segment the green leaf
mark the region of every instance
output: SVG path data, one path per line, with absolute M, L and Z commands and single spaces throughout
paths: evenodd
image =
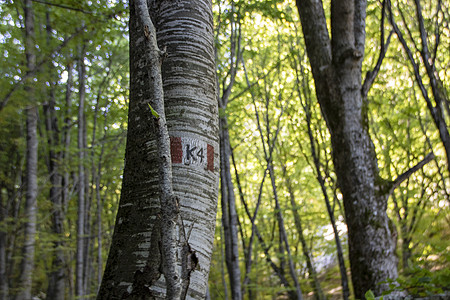
M 375 299 L 375 296 L 371 290 L 370 290 L 366 292 L 365 295 L 366 300 L 371 300 Z
M 160 116 L 159 115 L 152 107 L 148 102 L 148 105 L 150 109 L 152 114 L 155 118 L 159 119 Z

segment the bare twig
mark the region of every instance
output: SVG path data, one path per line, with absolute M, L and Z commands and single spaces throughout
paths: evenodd
M 407 179 L 414 173 L 435 158 L 435 156 L 433 152 L 431 152 L 422 160 L 414 166 L 409 169 L 405 172 L 398 176 L 395 180 L 391 182 L 391 186 L 390 188 L 389 195 L 404 181 Z
M 378 74 L 384 58 L 388 48 L 393 31 L 391 30 L 385 43 L 384 38 L 384 26 L 385 14 L 386 0 L 383 0 L 382 7 L 382 11 L 380 27 L 381 36 L 380 37 L 380 51 L 378 59 L 376 65 L 373 70 L 367 72 L 362 89 L 362 93 L 363 99 L 367 99 L 367 94 L 371 87 Z
M 85 14 L 96 14 L 92 11 L 89 11 L 79 8 L 62 4 L 56 3 L 51 3 L 46 1 L 40 0 L 30 0 L 37 3 L 44 4 L 49 6 L 53 6 L 70 10 L 81 12 Z

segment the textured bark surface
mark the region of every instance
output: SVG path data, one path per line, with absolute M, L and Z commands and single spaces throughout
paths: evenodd
M 217 117 L 218 113 L 215 89 L 212 14 L 210 1 L 158 1 L 157 5 L 151 1 L 150 13 L 157 32 L 158 46 L 168 54 L 163 58 L 162 70 L 167 126 L 171 140 L 172 182 L 175 195 L 179 200 L 180 216 L 176 233 L 179 247 L 177 269 L 191 270 L 181 273 L 183 286 L 187 287 L 186 299 L 204 299 L 205 295 L 212 251 L 217 201 L 219 165 L 218 124 Z M 127 142 L 122 191 L 113 239 L 98 299 L 160 299 L 165 298 L 166 288 L 163 274 L 162 247 L 161 242 L 162 214 L 160 203 L 160 179 L 159 170 L 160 160 L 157 150 L 154 117 L 148 105 L 151 92 L 143 28 L 137 18 L 133 1 L 130 2 L 130 65 L 131 79 Z
M 22 251 L 22 257 L 18 287 L 19 291 L 15 298 L 17 300 L 26 300 L 31 299 L 32 278 L 32 274 L 34 267 L 34 260 L 36 233 L 37 203 L 36 202 L 38 189 L 37 182 L 38 143 L 37 131 L 38 111 L 35 101 L 31 77 L 25 88 L 28 96 L 29 106 L 26 110 L 26 129 L 27 133 L 26 168 L 26 198 L 24 210 L 26 221 L 24 225 L 24 243 Z M 26 0 L 24 4 L 25 26 L 25 50 L 28 70 L 34 70 L 36 62 L 36 57 L 34 53 L 35 44 L 34 43 L 34 15 L 31 0 Z
M 315 81 L 317 98 L 331 134 L 334 163 L 340 189 L 343 195 L 345 211 L 349 235 L 349 250 L 353 285 L 356 298 L 364 298 L 364 293 L 370 289 L 378 295 L 387 288 L 387 284 L 377 284 L 389 278 L 395 279 L 397 275 L 397 260 L 394 253 L 394 245 L 386 211 L 388 194 L 383 181 L 379 177 L 376 156 L 368 131 L 366 105 L 362 98 L 361 67 L 364 50 L 366 1 L 362 0 L 334 1 L 331 8 L 331 40 L 328 34 L 324 12 L 321 1 L 297 0 L 297 5 L 302 25 L 307 50 Z

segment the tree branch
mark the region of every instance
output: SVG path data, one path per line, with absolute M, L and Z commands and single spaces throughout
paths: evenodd
M 391 186 L 389 191 L 389 195 L 393 194 L 392 193 L 401 183 L 407 179 L 414 173 L 435 158 L 434 152 L 430 152 L 424 159 L 408 170 L 402 174 L 398 176 L 395 180 L 391 182 Z
M 385 14 L 386 0 L 383 0 L 382 7 L 382 13 L 380 27 L 381 36 L 380 37 L 380 45 L 381 47 L 378 59 L 376 65 L 373 70 L 367 72 L 362 89 L 362 93 L 363 99 L 366 99 L 369 91 L 372 85 L 378 74 L 384 58 L 388 48 L 393 31 L 391 30 L 385 43 L 384 40 L 384 26 Z
M 426 87 L 425 87 L 420 74 L 419 66 L 414 59 L 413 53 L 408 46 L 402 34 L 394 20 L 390 0 L 387 0 L 390 17 L 390 21 L 413 67 L 415 77 L 434 122 L 439 132 L 441 140 L 445 148 L 447 159 L 447 166 L 450 173 L 450 136 L 446 122 L 444 118 L 444 114 L 442 106 L 443 100 L 443 94 L 437 85 L 437 81 L 434 70 L 434 66 L 430 66 L 428 60 L 430 59 L 426 39 L 426 33 L 423 25 L 418 24 L 421 28 L 422 47 L 425 49 L 419 50 L 415 42 L 416 50 L 421 53 L 422 60 L 424 63 L 430 83 L 436 106 L 434 106 L 428 94 Z M 420 3 L 416 0 L 417 5 L 416 7 L 419 23 L 423 23 L 423 20 L 421 10 Z M 410 33 L 411 40 L 414 41 Z M 408 27 L 405 29 L 410 32 Z
M 81 12 L 85 14 L 95 14 L 94 12 L 85 10 L 83 9 L 70 6 L 62 4 L 55 3 L 51 3 L 46 1 L 40 0 L 31 0 L 31 1 L 42 4 L 50 6 L 53 6 L 70 10 Z
M 72 35 L 67 38 L 57 47 L 48 55 L 43 58 L 40 62 L 38 62 L 32 70 L 28 70 L 20 80 L 16 82 L 0 103 L 0 111 L 5 107 L 13 94 L 21 85 L 27 79 L 37 73 L 41 68 L 45 64 L 51 59 L 54 54 L 58 53 L 75 37 L 86 29 L 86 24 L 75 31 Z
M 436 115 L 435 110 L 428 95 L 427 89 L 424 86 L 422 78 L 420 74 L 419 67 L 416 62 L 414 58 L 413 54 L 396 23 L 394 19 L 392 10 L 390 0 L 386 0 L 388 1 L 388 8 L 390 17 L 389 18 L 392 26 L 403 47 L 406 52 L 409 59 L 413 67 L 415 77 L 423 96 L 432 115 L 433 119 L 436 119 Z
M 106 17 L 107 19 L 115 16 L 118 15 L 125 13 L 126 11 L 125 9 L 116 11 L 112 10 L 112 12 L 108 14 L 101 13 L 93 11 L 86 10 L 84 9 L 71 6 L 57 3 L 54 3 L 42 0 L 32 0 L 30 1 L 50 6 L 58 7 L 60 8 L 79 12 L 97 17 L 100 16 Z

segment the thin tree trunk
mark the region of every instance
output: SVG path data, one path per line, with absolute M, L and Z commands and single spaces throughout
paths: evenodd
M 85 81 L 86 71 L 84 61 L 84 47 L 82 46 L 79 50 L 78 70 L 79 82 L 79 95 L 78 118 L 78 134 L 77 138 L 78 150 L 78 208 L 77 231 L 76 267 L 76 272 L 75 295 L 80 298 L 84 298 L 84 266 L 86 257 L 84 256 L 85 252 L 85 218 L 86 214 L 85 207 L 85 170 L 84 166 L 85 154 L 84 134 L 85 118 L 84 110 L 85 100 Z
M 92 216 L 91 212 L 92 202 L 94 197 L 91 191 L 91 181 L 89 181 L 94 179 L 92 177 L 90 180 L 89 171 L 94 172 L 95 167 L 91 164 L 92 170 L 87 169 L 88 155 L 88 149 L 87 151 L 88 144 L 87 140 L 88 138 L 87 134 L 86 119 L 85 114 L 83 120 L 84 121 L 83 130 L 83 143 L 85 151 L 84 154 L 85 161 L 84 180 L 84 186 L 85 190 L 84 192 L 85 198 L 84 209 L 85 213 L 84 218 L 84 248 L 83 255 L 84 259 L 83 272 L 83 293 L 87 295 L 91 292 L 89 291 L 92 271 L 92 265 L 93 259 L 91 251 L 91 246 L 93 242 L 92 225 Z M 91 147 L 94 147 L 95 137 L 95 132 L 93 132 Z M 94 116 L 94 124 L 96 121 L 98 109 Z M 94 178 L 94 173 L 91 173 Z M 97 125 L 95 123 L 94 127 Z
M 96 179 L 96 186 L 97 186 L 96 190 L 97 210 L 97 245 L 97 272 L 98 290 L 100 287 L 103 270 L 102 247 L 103 243 L 102 242 L 102 212 L 103 208 L 101 199 L 100 190 L 100 175 L 101 174 L 97 174 Z M 100 173 L 100 169 L 99 169 L 98 173 Z M 100 167 L 100 163 L 99 166 Z
M 18 153 L 17 151 L 18 163 L 19 161 L 21 166 L 18 170 L 16 178 L 15 183 L 19 188 L 15 189 L 10 189 L 7 194 L 8 198 L 6 206 L 6 211 L 12 220 L 9 224 L 14 231 L 19 227 L 18 223 L 19 217 L 19 212 L 21 204 L 23 197 L 23 191 L 25 188 L 26 183 L 24 182 L 25 176 L 23 175 L 22 164 L 19 151 Z M 8 287 L 13 287 L 11 280 L 13 276 L 15 268 L 15 264 L 16 260 L 12 257 L 17 254 L 17 246 L 16 242 L 17 234 L 11 234 L 6 236 L 6 246 L 7 244 L 6 253 L 6 279 L 8 283 Z M 23 128 L 21 128 L 21 132 L 20 136 L 23 136 Z M 10 297 L 7 299 L 14 299 L 10 293 Z
M 294 218 L 294 222 L 299 236 L 300 242 L 302 246 L 302 250 L 306 263 L 309 275 L 311 279 L 311 286 L 313 290 L 315 295 L 315 299 L 320 300 L 326 299 L 323 293 L 320 283 L 318 279 L 316 270 L 313 264 L 313 257 L 305 238 L 303 232 L 303 228 L 302 223 L 297 207 L 294 194 L 292 189 L 292 185 L 289 177 L 287 174 L 286 166 L 284 164 L 282 167 L 284 177 L 288 191 L 291 206 Z
M 297 90 L 301 105 L 305 113 L 307 126 L 307 130 L 310 143 L 311 153 L 313 160 L 314 166 L 316 170 L 318 183 L 319 183 L 323 195 L 334 234 L 341 277 L 341 283 L 343 291 L 343 296 L 344 300 L 348 299 L 350 293 L 348 283 L 347 275 L 343 253 L 338 231 L 336 225 L 334 214 L 334 210 L 331 205 L 325 186 L 325 181 L 322 175 L 320 167 L 319 155 L 316 150 L 316 142 L 313 135 L 313 131 L 311 127 L 311 93 L 305 76 L 301 76 L 301 80 L 300 78 L 297 65 L 300 64 L 300 73 L 303 75 L 304 71 L 303 65 L 301 65 L 302 58 L 298 53 L 298 62 L 294 58 L 295 69 L 297 81 Z M 301 225 L 297 210 L 294 209 L 294 220 L 298 228 L 301 228 Z M 324 297 L 323 293 L 320 289 L 320 283 L 318 287 L 317 277 L 315 280 L 315 286 L 319 288 L 317 297 Z M 292 189 L 290 185 L 289 178 L 285 177 L 288 184 L 288 190 Z M 294 207 L 294 202 L 292 200 L 293 195 L 290 191 L 291 197 L 291 203 Z M 285 165 L 283 166 L 284 174 L 286 171 Z M 301 82 L 302 90 L 300 90 L 300 84 Z M 305 248 L 306 242 L 303 247 L 303 251 Z M 307 265 L 309 260 L 311 259 L 307 258 Z
M 57 120 L 55 113 L 55 95 L 53 77 L 52 66 L 48 70 L 50 79 L 49 94 L 49 101 L 44 105 L 45 125 L 47 134 L 48 150 L 48 171 L 50 175 L 50 182 L 51 184 L 49 196 L 53 206 L 52 211 L 52 228 L 57 238 L 53 243 L 54 251 L 52 263 L 52 269 L 49 275 L 49 283 L 47 291 L 47 299 L 63 299 L 65 295 L 65 286 L 64 253 L 62 249 L 63 243 L 63 222 L 64 218 L 62 210 L 62 177 L 61 177 L 58 164 L 60 163 L 62 157 L 61 152 L 55 150 L 60 142 L 58 133 Z M 49 46 L 51 37 L 50 14 L 48 10 L 46 13 L 46 21 L 47 43 Z
M 72 63 L 69 63 L 66 68 L 67 74 L 67 78 L 65 100 L 65 105 L 63 135 L 62 133 L 63 138 L 62 143 L 64 146 L 64 150 L 62 160 L 64 165 L 69 165 L 70 153 L 70 148 L 71 140 L 70 129 L 72 125 L 71 117 L 72 95 L 73 73 L 73 68 Z M 67 211 L 68 204 L 70 197 L 69 190 L 70 174 L 68 168 L 64 168 L 64 171 L 62 185 L 62 209 L 64 212 Z
M 102 232 L 101 215 L 102 209 L 100 191 L 100 185 L 102 162 L 104 151 L 104 142 L 102 145 L 100 155 L 96 158 L 98 159 L 97 168 L 95 165 L 95 150 L 97 141 L 96 136 L 101 96 L 105 86 L 108 81 L 111 70 L 112 58 L 110 58 L 107 65 L 107 71 L 101 83 L 98 88 L 96 99 L 96 105 L 95 105 L 92 137 L 91 144 L 91 181 L 90 196 L 91 202 L 95 197 L 96 203 L 97 241 L 97 273 L 98 287 L 96 293 L 100 287 L 103 269 L 102 262 Z M 107 134 L 106 124 L 104 124 L 104 128 L 103 138 L 105 138 Z M 105 114 L 105 123 L 106 123 L 106 112 Z M 90 272 L 86 272 L 88 277 Z
M 17 193 L 8 193 L 8 198 L 7 211 L 11 210 L 11 216 L 13 221 L 11 223 L 13 230 L 17 230 L 20 226 L 19 224 L 20 209 L 22 205 L 24 194 L 26 195 L 26 176 L 20 169 L 17 182 L 20 187 L 17 191 Z M 8 246 L 6 253 L 7 269 L 7 277 L 9 281 L 9 287 L 16 287 L 12 281 L 14 273 L 16 262 L 16 260 L 12 258 L 21 250 L 17 250 L 20 246 L 17 245 L 17 234 L 9 235 L 7 242 Z M 26 154 L 25 159 L 26 161 Z M 25 171 L 26 173 L 26 166 Z M 14 299 L 13 297 L 10 298 Z
M 226 300 L 230 299 L 229 298 L 228 292 L 227 283 L 225 275 L 224 256 L 225 258 L 224 251 L 224 243 L 220 243 L 221 257 L 221 275 L 222 283 L 224 291 L 224 295 L 223 299 Z M 223 225 L 220 229 L 220 237 L 222 241 L 224 239 L 223 230 Z
M 275 176 L 273 168 L 272 161 L 268 160 L 269 168 L 269 174 L 271 179 L 272 187 L 274 195 L 275 203 L 275 207 L 278 223 L 279 228 L 281 235 L 281 237 L 286 247 L 286 251 L 288 256 L 288 263 L 290 274 L 293 280 L 297 295 L 297 300 L 302 300 L 303 298 L 301 288 L 298 280 L 298 276 L 292 259 L 292 256 L 284 223 L 284 220 L 279 202 L 275 180 Z
M 7 300 L 9 295 L 9 288 L 7 272 L 6 267 L 6 259 L 7 237 L 7 230 L 0 230 L 0 300 Z M 0 224 L 2 224 L 2 227 L 6 225 L 5 219 L 7 216 L 6 202 L 4 205 L 3 198 L 3 186 L 0 185 Z
M 19 292 L 16 296 L 16 300 L 26 300 L 31 299 L 32 277 L 34 266 L 35 243 L 36 235 L 37 203 L 37 194 L 38 190 L 37 181 L 38 155 L 38 141 L 37 130 L 38 110 L 36 106 L 32 79 L 30 78 L 26 87 L 29 103 L 29 107 L 25 110 L 26 114 L 27 147 L 26 156 L 26 185 L 27 187 L 24 213 L 26 218 L 24 236 L 24 243 L 22 251 L 22 258 L 20 270 L 21 272 L 18 281 Z M 35 42 L 34 41 L 34 15 L 31 0 L 25 0 L 24 4 L 25 24 L 25 50 L 28 70 L 34 70 L 36 61 L 36 57 L 34 53 Z
M 350 294 L 346 269 L 342 246 L 340 240 L 333 209 L 332 209 L 331 205 L 326 188 L 325 183 L 320 167 L 319 155 L 316 151 L 315 142 L 313 134 L 311 127 L 311 115 L 309 99 L 305 101 L 308 102 L 304 105 L 304 109 L 306 116 L 308 130 L 309 142 L 310 140 L 311 153 L 316 171 L 317 177 L 316 177 L 321 188 L 322 194 L 323 194 L 328 214 L 333 231 L 334 236 L 336 245 L 336 249 L 341 278 L 341 282 L 343 294 L 343 299 L 346 300 L 349 298 Z
M 290 288 L 290 284 L 286 278 L 283 270 L 278 266 L 274 263 L 269 252 L 269 248 L 266 244 L 255 223 L 254 228 L 254 233 L 257 237 L 260 244 L 264 251 L 266 261 L 267 261 L 275 273 L 279 278 L 282 285 L 288 289 L 288 293 L 289 299 L 297 299 L 296 292 Z M 246 202 L 244 196 L 240 182 L 239 176 L 234 158 L 233 150 L 231 152 L 231 156 L 233 164 L 235 171 L 235 175 L 239 192 L 241 203 L 243 204 L 246 214 L 249 219 L 252 219 L 252 216 L 249 210 Z M 252 299 L 250 292 L 250 299 Z
M 222 211 L 222 222 L 224 230 L 225 249 L 227 269 L 230 277 L 230 286 L 232 298 L 234 300 L 239 300 L 242 298 L 241 291 L 241 279 L 239 263 L 237 217 L 234 189 L 231 176 L 230 167 L 230 151 L 228 125 L 225 117 L 221 117 L 219 120 L 220 128 L 220 140 L 221 162 L 221 189 Z
M 103 143 L 102 145 L 101 152 L 99 158 L 97 166 L 97 173 L 95 177 L 96 192 L 97 220 L 97 276 L 98 286 L 97 293 L 100 287 L 103 271 L 102 244 L 103 246 L 102 231 L 102 220 L 103 202 L 101 196 L 101 185 L 102 163 L 105 147 Z M 105 123 L 103 127 L 104 129 L 104 133 L 103 138 L 105 139 L 107 135 L 107 131 L 106 122 L 107 116 L 105 112 Z
M 218 104 L 223 113 L 219 119 L 220 156 L 221 156 L 220 174 L 222 214 L 222 224 L 224 232 L 226 264 L 230 280 L 231 296 L 233 300 L 242 300 L 241 275 L 239 260 L 238 233 L 238 218 L 236 210 L 236 202 L 230 167 L 230 151 L 231 151 L 227 117 L 225 112 L 234 83 L 241 55 L 241 36 L 239 20 L 235 21 L 234 10 L 234 2 L 231 3 L 230 30 L 230 56 L 229 61 L 230 65 L 230 69 L 226 77 L 227 80 L 223 79 L 222 90 L 220 88 L 219 77 L 217 80 L 217 88 L 222 91 L 220 96 L 218 93 Z M 216 51 L 216 61 L 218 60 Z
M 55 251 L 52 263 L 52 270 L 50 274 L 48 291 L 47 292 L 47 299 L 59 299 L 64 298 L 65 287 L 64 258 L 64 254 L 62 249 L 63 243 L 62 241 L 63 237 L 63 220 L 64 218 L 62 210 L 62 193 L 61 189 L 62 179 L 58 169 L 57 163 L 60 157 L 53 149 L 57 146 L 54 142 L 58 140 L 57 133 L 57 128 L 54 127 L 57 121 L 51 117 L 54 116 L 54 105 L 53 103 L 48 106 L 50 107 L 45 107 L 46 112 L 47 132 L 49 138 L 48 142 L 49 152 L 49 166 L 48 170 L 50 175 L 51 188 L 50 189 L 50 199 L 53 205 L 52 212 L 52 221 L 53 231 L 56 235 L 58 239 L 54 241 L 54 251 Z
M 241 58 L 242 65 L 246 80 L 247 85 L 252 98 L 253 104 L 255 110 L 255 114 L 260 135 L 263 149 L 267 164 L 266 168 L 263 173 L 263 177 L 260 184 L 258 197 L 254 212 L 250 219 L 252 226 L 251 234 L 249 242 L 246 251 L 246 257 L 245 274 L 242 286 L 245 288 L 249 285 L 250 281 L 250 274 L 253 262 L 252 258 L 253 248 L 253 244 L 255 237 L 257 229 L 255 223 L 260 206 L 263 192 L 264 183 L 269 169 L 269 165 L 268 163 L 272 158 L 274 147 L 280 128 L 278 126 L 274 139 L 273 137 L 273 142 L 269 147 L 268 151 L 267 151 L 260 124 L 259 115 L 256 104 L 255 97 L 250 89 L 251 86 L 246 69 L 244 60 Z M 251 290 L 252 289 L 248 288 L 250 298 L 252 298 L 251 294 Z
M 299 300 L 303 299 L 301 288 L 298 280 L 298 276 L 295 268 L 284 223 L 284 219 L 279 201 L 276 183 L 275 180 L 275 174 L 273 166 L 273 158 L 272 154 L 277 140 L 278 134 L 281 128 L 279 123 L 284 112 L 284 107 L 281 108 L 281 112 L 278 120 L 276 130 L 272 141 L 270 137 L 271 135 L 269 112 L 270 99 L 266 96 L 266 103 L 265 101 L 266 110 L 264 118 L 265 119 L 267 144 L 269 147 L 270 154 L 268 153 L 264 144 L 264 138 L 261 127 L 259 114 L 253 97 L 253 102 L 258 129 L 263 146 L 264 156 L 271 181 L 273 195 L 275 202 L 275 212 L 277 219 L 278 227 L 280 234 L 280 240 L 284 243 L 286 252 L 287 254 L 289 271 L 294 284 L 297 299 Z M 283 261 L 281 261 L 279 266 L 283 267 Z M 288 106 L 288 102 L 284 105 Z
M 9 161 L 2 165 L 2 177 L 10 180 L 0 180 L 0 268 L 0 300 L 5 300 L 10 299 L 10 288 L 12 276 L 12 255 L 17 253 L 14 248 L 14 242 L 17 235 L 16 225 L 14 221 L 19 219 L 16 214 L 16 200 L 21 198 L 21 191 L 23 186 L 20 180 L 22 172 L 22 157 L 17 145 L 13 144 L 3 148 L 5 157 L 9 157 Z M 15 136 L 19 137 L 23 137 L 23 128 L 20 126 L 17 130 L 13 129 Z

